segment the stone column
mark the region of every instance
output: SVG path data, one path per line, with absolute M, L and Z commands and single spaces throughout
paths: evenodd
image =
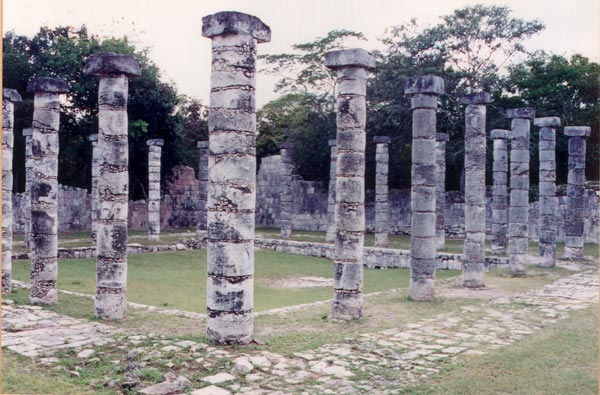
M 446 152 L 446 144 L 449 139 L 449 135 L 445 133 L 436 133 L 435 159 L 436 173 L 436 249 L 439 250 L 443 249 L 445 245 L 445 214 L 446 194 L 445 190 L 446 174 L 446 162 L 445 158 Z
M 33 167 L 32 158 L 32 140 L 33 128 L 24 128 L 22 133 L 25 140 L 25 174 L 26 178 L 25 183 L 25 190 L 23 214 L 25 218 L 24 229 L 24 245 L 29 248 L 31 244 L 31 184 L 33 175 L 32 171 Z
M 208 341 L 217 344 L 247 344 L 252 340 L 253 326 L 252 312 L 253 303 L 254 247 L 255 227 L 256 177 L 256 158 L 255 69 L 257 44 L 270 41 L 271 33 L 269 27 L 256 17 L 238 12 L 220 12 L 203 18 L 202 35 L 212 39 L 212 66 L 209 123 L 209 175 L 207 212 L 208 226 L 208 240 L 207 319 L 206 330 Z
M 529 169 L 530 157 L 529 148 L 530 120 L 535 117 L 535 110 L 530 108 L 507 109 L 507 117 L 512 118 L 511 129 L 510 174 L 510 199 L 508 233 L 509 239 L 508 243 L 509 251 L 509 275 L 514 276 L 524 276 L 527 268 L 528 238 L 529 185 Z
M 17 91 L 12 89 L 3 89 L 2 118 L 2 258 L 1 262 L 2 266 L 2 294 L 10 294 L 12 289 L 12 236 L 13 220 L 12 199 L 13 181 L 12 166 L 13 158 L 14 136 L 13 130 L 14 124 L 14 102 L 21 102 L 21 97 Z
M 376 178 L 375 211 L 375 247 L 380 247 L 384 248 L 388 247 L 389 216 L 388 197 L 388 182 L 389 156 L 388 147 L 391 141 L 388 136 L 374 136 L 374 141 L 376 144 Z
M 85 73 L 99 76 L 98 101 L 99 106 L 98 119 L 99 124 L 98 145 L 100 161 L 98 186 L 100 215 L 97 224 L 97 233 L 96 292 L 94 308 L 95 316 L 102 319 L 117 320 L 127 318 L 127 233 L 129 186 L 128 161 L 128 116 L 127 112 L 128 78 L 142 75 L 139 61 L 130 55 L 110 53 L 102 53 L 89 56 L 84 68 Z
M 545 118 L 534 118 L 534 124 L 541 128 L 539 132 L 539 250 L 540 258 L 539 265 L 542 267 L 555 267 L 556 245 L 556 235 L 557 231 L 556 216 L 557 203 L 556 194 L 556 187 L 555 183 L 556 179 L 555 140 L 555 128 L 561 125 L 560 117 L 547 117 Z
M 91 177 L 91 239 L 95 241 L 97 232 L 97 223 L 99 216 L 99 202 L 98 185 L 100 160 L 99 156 L 98 139 L 98 134 L 92 134 L 88 136 L 88 138 L 92 145 L 92 154 Z
M 485 92 L 477 92 L 462 97 L 459 102 L 466 105 L 465 118 L 466 126 L 464 139 L 465 143 L 465 228 L 466 236 L 464 245 L 463 270 L 463 286 L 467 288 L 480 288 L 484 286 L 485 259 L 486 211 L 485 167 L 486 163 L 486 104 L 491 103 L 491 96 Z
M 293 226 L 293 195 L 294 166 L 292 156 L 293 144 L 285 142 L 280 144 L 281 170 L 282 174 L 280 200 L 280 235 L 282 239 L 291 239 Z
M 151 139 L 147 141 L 148 149 L 148 181 L 148 240 L 154 241 L 159 240 L 160 234 L 160 209 L 161 199 L 160 194 L 161 160 L 161 148 L 164 143 L 164 139 Z
M 199 182 L 198 211 L 197 230 L 197 239 L 201 240 L 207 237 L 207 213 L 206 208 L 207 204 L 208 184 L 208 159 L 209 153 L 208 149 L 209 141 L 200 141 L 196 143 L 199 153 L 199 168 L 198 172 Z
M 413 113 L 412 118 L 412 162 L 411 175 L 412 179 L 411 190 L 411 272 L 409 295 L 413 300 L 430 301 L 435 298 L 436 241 L 435 234 L 436 197 L 435 156 L 436 114 L 438 97 L 444 93 L 444 82 L 442 78 L 435 76 L 408 77 L 405 87 L 405 94 L 411 95 Z
M 491 130 L 490 136 L 493 141 L 493 178 L 492 201 L 492 229 L 491 252 L 497 254 L 506 254 L 507 240 L 508 200 L 507 184 L 508 180 L 508 139 L 511 131 L 498 129 Z
M 567 213 L 565 227 L 565 250 L 564 257 L 567 259 L 583 259 L 583 254 L 584 240 L 583 236 L 584 230 L 584 195 L 586 143 L 585 138 L 589 136 L 592 128 L 584 126 L 569 126 L 564 128 L 565 135 L 569 137 L 568 146 L 569 157 L 568 162 L 567 209 Z
M 336 71 L 337 75 L 337 146 L 335 224 L 336 230 L 334 261 L 334 298 L 330 318 L 346 320 L 355 319 L 362 317 L 363 249 L 365 224 L 364 187 L 366 132 L 366 95 L 367 69 L 375 67 L 375 60 L 370 53 L 361 48 L 326 52 L 325 57 L 325 66 Z
M 329 139 L 329 144 L 331 152 L 330 161 L 330 173 L 328 191 L 327 221 L 326 240 L 328 242 L 335 242 L 335 236 L 336 232 L 335 223 L 335 202 L 336 196 L 335 192 L 336 184 L 336 162 L 337 160 L 336 139 Z
M 60 104 L 60 94 L 68 92 L 68 86 L 64 81 L 55 78 L 41 77 L 32 80 L 27 87 L 28 92 L 34 92 L 34 109 L 32 127 L 33 178 L 31 185 L 31 266 L 30 277 L 31 281 L 30 296 L 30 303 L 50 305 L 57 303 L 57 290 L 56 285 L 58 269 L 57 261 L 58 227 L 57 211 L 58 195 L 58 184 L 57 180 L 58 168 Z

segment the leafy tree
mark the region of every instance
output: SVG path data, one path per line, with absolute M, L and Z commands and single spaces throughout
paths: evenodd
M 179 154 L 182 164 L 192 167 L 197 171 L 199 163 L 198 156 L 197 142 L 203 140 L 208 140 L 208 123 L 207 119 L 208 113 L 208 108 L 203 105 L 199 100 L 185 96 L 182 96 L 176 114 L 178 118 L 179 127 L 177 129 L 177 142 L 176 146 L 181 150 Z

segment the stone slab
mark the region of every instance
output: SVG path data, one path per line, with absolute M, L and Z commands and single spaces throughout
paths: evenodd
M 210 38 L 221 35 L 229 34 L 250 35 L 260 43 L 271 41 L 271 29 L 258 18 L 248 14 L 237 12 L 226 11 L 206 16 L 202 18 L 202 36 Z
M 361 48 L 355 48 L 351 49 L 330 51 L 325 54 L 325 66 L 332 69 L 348 67 L 360 67 L 370 69 L 375 68 L 375 59 L 371 53 Z
M 112 75 L 125 75 L 129 77 L 141 76 L 141 65 L 139 61 L 131 55 L 125 54 L 120 54 L 109 52 L 92 55 L 88 58 L 84 67 L 84 73 L 101 76 Z

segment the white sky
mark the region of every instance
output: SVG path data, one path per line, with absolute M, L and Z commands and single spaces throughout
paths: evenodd
M 366 49 L 382 48 L 377 39 L 383 35 L 385 28 L 407 22 L 413 17 L 424 23 L 438 23 L 440 15 L 445 15 L 462 6 L 476 3 L 506 5 L 513 9 L 513 16 L 528 20 L 539 19 L 547 26 L 541 34 L 525 43 L 528 50 L 541 49 L 564 55 L 581 53 L 597 62 L 600 58 L 600 0 L 506 0 L 502 2 L 485 0 L 292 0 L 3 0 L 3 31 L 14 30 L 17 34 L 34 35 L 43 24 L 52 27 L 60 25 L 87 26 L 90 33 L 108 37 L 126 35 L 139 47 L 149 47 L 151 57 L 162 71 L 164 80 L 174 81 L 180 93 L 199 98 L 207 105 L 210 82 L 210 40 L 201 36 L 201 17 L 220 11 L 238 11 L 255 15 L 272 28 L 272 42 L 259 45 L 260 54 L 290 52 L 292 44 L 312 41 L 334 29 L 345 29 L 363 32 L 369 41 L 358 44 Z M 276 78 L 259 74 L 257 88 L 257 101 L 258 107 L 279 95 L 272 92 Z

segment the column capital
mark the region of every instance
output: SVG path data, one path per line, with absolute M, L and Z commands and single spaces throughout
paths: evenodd
M 197 144 L 197 148 L 202 149 L 207 149 L 209 146 L 209 142 L 207 141 L 198 141 Z
M 373 138 L 373 142 L 377 144 L 390 144 L 391 142 L 391 138 L 388 136 L 374 136 Z
M 22 134 L 24 137 L 28 137 L 33 135 L 33 128 L 24 128 L 22 132 Z
M 424 76 L 408 77 L 405 82 L 405 87 L 404 94 L 420 94 L 441 95 L 445 93 L 445 86 L 444 81 L 441 77 L 432 75 L 428 75 Z
M 12 102 L 19 102 L 23 101 L 21 96 L 17 91 L 13 89 L 3 88 L 3 98 Z
M 564 134 L 569 137 L 586 137 L 590 136 L 591 132 L 591 128 L 586 126 L 565 126 L 564 129 Z
M 93 143 L 97 142 L 98 140 L 98 134 L 91 134 L 89 135 L 88 136 L 88 140 Z
M 535 109 L 531 107 L 527 107 L 523 108 L 519 108 L 507 109 L 506 112 L 506 118 L 535 118 Z
M 243 13 L 237 12 L 226 11 L 206 16 L 202 18 L 202 36 L 209 38 L 217 36 L 229 34 L 250 35 L 260 43 L 271 42 L 271 32 L 270 27 L 265 24 L 257 17 Z
M 31 80 L 28 84 L 27 91 L 36 93 L 40 92 L 49 93 L 66 93 L 69 91 L 67 83 L 61 79 L 57 78 L 49 77 L 38 77 Z
M 508 130 L 499 129 L 495 129 L 491 131 L 490 136 L 491 139 L 508 139 L 510 135 L 510 131 Z
M 89 56 L 85 64 L 83 72 L 87 74 L 102 76 L 107 76 L 124 75 L 128 77 L 136 77 L 141 75 L 141 66 L 139 60 L 131 55 L 107 52 L 105 53 L 99 53 Z
M 147 141 L 147 145 L 150 146 L 163 146 L 164 144 L 164 139 L 150 139 L 148 140 Z
M 436 141 L 442 142 L 443 141 L 447 142 L 448 140 L 449 142 L 449 134 L 445 133 L 436 133 L 435 137 Z
M 543 117 L 539 118 L 534 118 L 534 125 L 540 127 L 557 127 L 561 126 L 561 119 L 558 117 Z
M 355 48 L 351 49 L 330 51 L 325 54 L 325 66 L 331 69 L 336 69 L 348 67 L 355 67 L 369 69 L 375 68 L 375 59 L 371 53 L 361 48 Z
M 465 105 L 479 105 L 488 104 L 492 102 L 491 95 L 486 92 L 474 92 L 463 96 L 459 99 L 459 103 Z

